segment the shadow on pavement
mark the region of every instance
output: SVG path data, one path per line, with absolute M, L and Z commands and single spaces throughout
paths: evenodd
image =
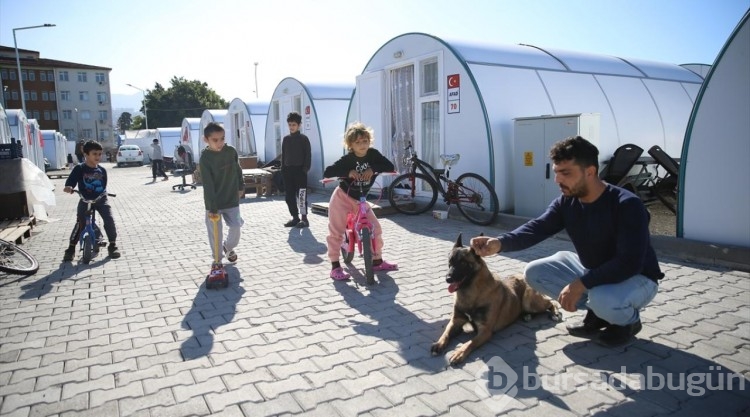
M 319 242 L 311 232 L 309 227 L 301 228 L 292 227 L 290 228 L 287 241 L 289 245 L 295 252 L 304 254 L 303 262 L 306 264 L 320 264 L 325 260 L 319 255 L 327 254 L 327 247 L 325 243 Z
M 38 279 L 34 282 L 26 284 L 21 287 L 25 292 L 18 298 L 23 299 L 38 299 L 49 293 L 53 289 L 54 285 L 77 275 L 81 275 L 80 277 L 74 278 L 74 280 L 86 278 L 90 276 L 87 272 L 92 269 L 105 264 L 112 259 L 100 252 L 99 258 L 88 264 L 81 263 L 80 261 L 74 264 L 70 262 L 61 262 L 57 270 L 45 276 Z M 10 284 L 11 282 L 3 283 L 0 287 Z M 20 281 L 16 279 L 14 282 Z
M 446 361 L 442 358 L 433 358 L 430 354 L 431 341 L 424 337 L 422 333 L 439 333 L 434 324 L 426 322 L 395 301 L 399 288 L 393 279 L 388 274 L 383 272 L 376 274 L 376 284 L 369 287 L 369 291 L 362 287 L 365 280 L 363 276 L 355 273 L 350 281 L 334 281 L 334 286 L 344 299 L 347 304 L 377 323 L 362 322 L 350 320 L 352 326 L 356 332 L 362 335 L 371 336 L 394 342 L 398 344 L 398 354 L 410 365 L 434 372 L 445 368 Z M 348 271 L 353 272 L 351 266 Z
M 243 280 L 238 269 L 233 265 L 226 265 L 225 268 L 229 277 L 229 286 L 223 289 L 207 290 L 204 279 L 193 301 L 192 306 L 182 321 L 182 328 L 193 331 L 193 335 L 184 341 L 179 349 L 184 360 L 191 360 L 206 356 L 210 353 L 213 347 L 214 335 L 218 330 L 220 326 L 231 323 L 236 312 L 236 308 L 245 291 L 240 284 Z
M 590 370 L 592 382 L 583 388 L 619 392 L 631 400 L 607 409 L 607 414 L 627 415 L 646 414 L 652 415 L 689 409 L 697 415 L 742 415 L 750 409 L 750 380 L 742 374 L 746 369 L 730 369 L 708 359 L 649 340 L 639 339 L 626 347 L 615 349 L 602 348 L 590 341 L 576 342 L 562 349 L 566 355 L 577 363 Z M 602 350 L 606 350 L 608 355 L 598 354 Z

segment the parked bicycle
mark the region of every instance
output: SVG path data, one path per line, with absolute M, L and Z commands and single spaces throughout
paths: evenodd
M 37 272 L 39 268 L 39 263 L 31 254 L 11 242 L 0 239 L 0 271 L 6 272 L 11 274 L 24 275 L 31 275 Z
M 440 155 L 444 169 L 435 169 L 427 162 L 418 158 L 411 143 L 407 143 L 406 150 L 407 155 L 404 161 L 409 171 L 395 178 L 389 187 L 388 197 L 392 207 L 402 213 L 412 215 L 423 213 L 434 207 L 439 192 L 449 209 L 451 204 L 455 204 L 463 216 L 473 223 L 480 225 L 487 225 L 492 223 L 497 217 L 499 210 L 498 198 L 493 188 L 487 180 L 475 173 L 464 173 L 455 180 L 450 179 L 450 168 L 460 160 L 460 154 L 446 155 Z
M 373 254 L 376 249 L 376 240 L 373 235 L 374 227 L 367 216 L 368 213 L 371 209 L 366 199 L 367 195 L 364 193 L 363 182 L 359 182 L 360 194 L 357 211 L 347 213 L 347 225 L 343 243 L 340 249 L 343 261 L 349 265 L 353 260 L 356 250 L 363 259 L 365 270 L 366 284 L 370 285 L 374 284 Z M 321 182 L 325 184 L 345 178 L 324 178 Z
M 85 213 L 86 219 L 86 223 L 84 228 L 81 232 L 79 240 L 80 244 L 80 248 L 82 256 L 81 260 L 84 264 L 88 264 L 98 253 L 101 245 L 99 235 L 97 232 L 98 228 L 95 223 L 95 210 L 91 207 L 106 196 L 114 197 L 117 195 L 105 192 L 104 190 L 99 196 L 92 200 L 87 200 L 81 197 L 81 201 L 87 204 L 87 208 Z M 81 195 L 78 190 L 72 190 L 77 194 Z

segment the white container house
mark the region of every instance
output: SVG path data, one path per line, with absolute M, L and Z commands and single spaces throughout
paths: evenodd
M 199 131 L 202 136 L 204 131 L 204 130 L 209 123 L 213 122 L 217 123 L 226 129 L 225 124 L 226 117 L 228 112 L 227 110 L 213 109 L 207 109 L 203 111 L 200 122 Z M 226 138 L 226 132 L 225 135 Z
M 10 144 L 12 135 L 6 112 L 4 108 L 0 102 L 0 144 Z
M 181 143 L 182 127 L 170 127 L 168 128 L 156 128 L 156 138 L 158 139 L 162 149 L 163 156 L 170 157 L 175 154 L 177 149 Z M 150 160 L 152 155 L 153 147 L 149 145 L 144 151 L 148 154 Z
M 267 161 L 264 156 L 265 144 L 265 140 L 264 136 L 269 104 L 268 102 L 254 101 L 245 102 L 239 98 L 235 98 L 230 102 L 225 119 L 226 139 L 227 143 L 236 148 L 240 156 L 246 156 L 257 155 L 260 160 Z
M 21 109 L 10 109 L 6 111 L 8 123 L 11 131 L 11 137 L 22 144 L 22 151 L 23 157 L 29 159 L 34 165 L 38 167 L 35 158 L 35 150 L 33 146 L 33 141 L 31 137 L 29 120 Z M 41 169 L 43 170 L 43 164 Z
M 750 194 L 747 189 L 750 172 L 750 124 L 747 119 L 750 114 L 750 60 L 747 55 L 750 50 L 750 11 L 744 16 L 720 52 L 701 89 L 690 117 L 681 154 L 677 233 L 678 237 L 707 242 L 750 247 Z
M 200 130 L 201 118 L 184 118 L 182 122 L 181 145 L 185 146 L 195 157 L 198 161 L 200 151 L 205 147 L 205 145 L 202 139 L 202 133 Z
M 461 153 L 461 160 L 454 168 L 455 177 L 469 171 L 480 174 L 494 184 L 502 211 L 513 211 L 513 158 L 514 118 L 587 113 L 600 113 L 600 158 L 606 161 L 621 144 L 632 143 L 646 149 L 657 144 L 668 152 L 676 153 L 681 149 L 688 118 L 702 81 L 699 75 L 677 65 L 550 49 L 527 45 L 492 45 L 451 42 L 424 33 L 407 33 L 390 40 L 377 50 L 356 80 L 356 89 L 351 101 L 347 122 L 358 120 L 374 128 L 377 146 L 401 169 L 405 142 L 412 142 L 421 158 L 440 168 L 439 154 Z
M 64 142 L 61 135 L 56 130 L 41 130 L 40 133 L 44 142 L 43 152 L 44 156 L 50 162 L 50 169 L 55 170 L 63 169 L 66 165 L 66 161 L 67 155 Z
M 283 137 L 289 134 L 286 118 L 289 113 L 296 110 L 302 117 L 301 132 L 309 138 L 311 147 L 311 168 L 308 174 L 308 188 L 322 188 L 320 181 L 325 167 L 332 164 L 344 154 L 343 137 L 345 131 L 347 113 L 354 86 L 342 84 L 305 84 L 293 78 L 286 78 L 277 85 L 272 97 L 265 129 L 265 147 L 266 161 L 270 161 L 281 153 L 281 144 Z
M 45 171 L 43 147 L 44 144 L 41 135 L 41 130 L 38 121 L 35 119 L 28 119 L 27 131 L 28 145 L 24 151 L 24 156 L 42 171 Z

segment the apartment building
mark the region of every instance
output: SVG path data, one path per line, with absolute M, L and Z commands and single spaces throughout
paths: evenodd
M 114 141 L 110 87 L 109 80 L 110 68 L 42 58 L 38 51 L 19 49 L 21 71 L 18 73 L 15 48 L 0 45 L 0 76 L 3 102 L 5 109 L 22 109 L 22 104 L 19 78 L 23 80 L 23 90 L 27 117 L 36 119 L 43 130 L 55 130 L 64 134 L 68 140 L 95 139 L 109 144 Z

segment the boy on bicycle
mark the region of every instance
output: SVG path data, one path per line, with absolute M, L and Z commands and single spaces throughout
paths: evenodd
M 103 148 L 97 141 L 88 141 L 82 147 L 84 162 L 74 167 L 65 183 L 64 192 L 72 194 L 77 185 L 82 199 L 94 200 L 107 190 L 107 172 L 99 163 L 101 159 Z M 105 196 L 96 203 L 92 205 L 92 209 L 98 212 L 103 222 L 105 232 L 109 240 L 108 253 L 111 258 L 116 259 L 121 256 L 116 244 L 117 232 L 111 208 Z M 73 260 L 75 253 L 75 248 L 78 243 L 81 233 L 86 225 L 86 216 L 87 204 L 80 200 L 77 207 L 77 222 L 70 237 L 69 246 L 65 251 L 63 261 L 67 262 Z
M 329 221 L 329 233 L 327 237 L 328 255 L 332 265 L 330 277 L 335 280 L 346 280 L 351 276 L 344 271 L 339 262 L 340 250 L 346 230 L 348 212 L 357 212 L 360 195 L 368 193 L 374 182 L 376 176 L 375 172 L 380 173 L 394 170 L 394 165 L 377 150 L 371 147 L 374 134 L 372 129 L 358 122 L 349 125 L 345 134 L 344 146 L 349 152 L 324 170 L 324 177 L 341 177 L 339 185 L 334 191 L 330 199 L 328 215 Z M 372 210 L 368 210 L 367 215 L 369 220 L 373 226 L 373 237 L 375 241 L 375 246 L 373 252 L 373 271 L 388 271 L 397 270 L 399 266 L 387 262 L 382 259 L 383 240 L 381 227 Z

